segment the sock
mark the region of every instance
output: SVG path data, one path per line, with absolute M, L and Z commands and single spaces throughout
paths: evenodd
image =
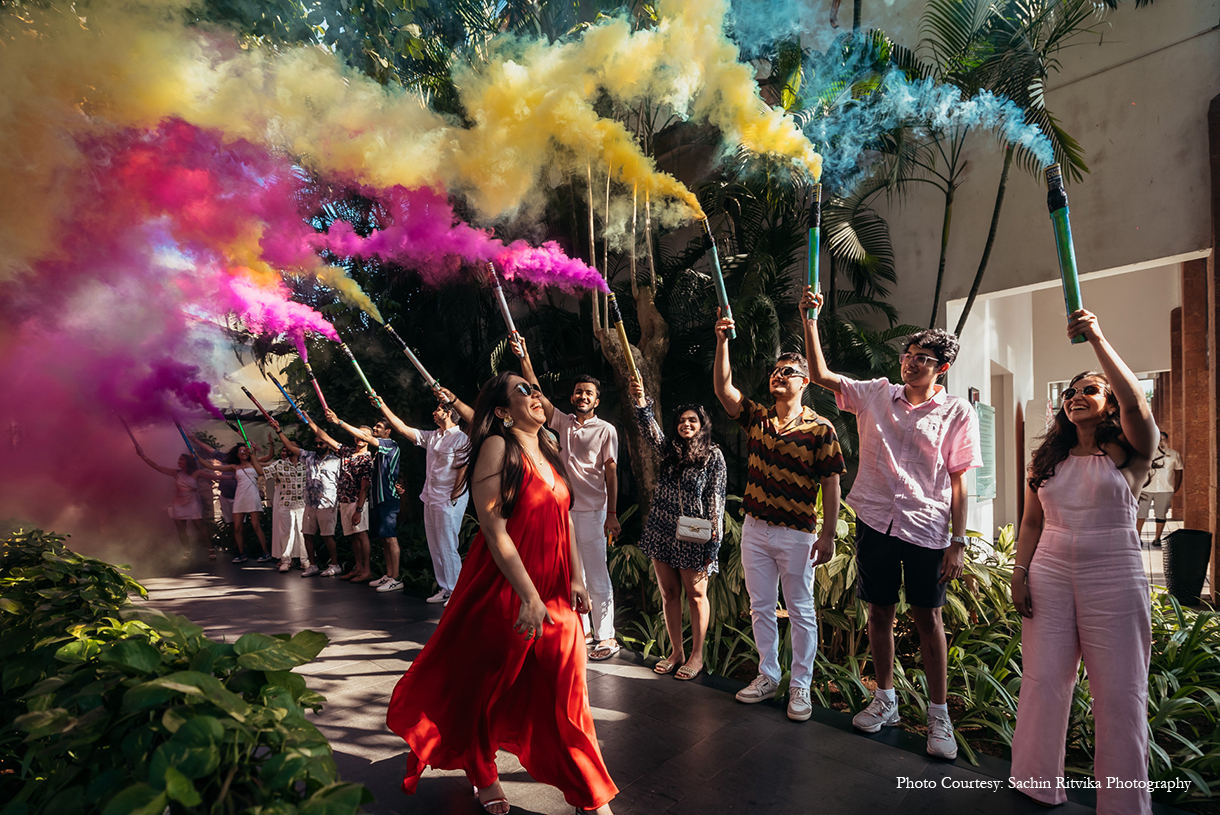
M 948 711 L 947 704 L 934 704 L 930 703 L 928 706 L 928 715 L 930 719 L 934 717 L 948 721 L 950 717 Z
M 875 691 L 875 697 L 880 698 L 888 704 L 894 704 L 896 700 L 895 692 L 893 688 L 886 689 L 878 688 Z

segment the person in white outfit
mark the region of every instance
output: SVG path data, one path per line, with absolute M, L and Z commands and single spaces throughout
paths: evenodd
M 473 410 L 459 400 L 448 390 L 437 386 L 436 392 L 439 402 L 432 415 L 438 430 L 423 430 L 406 425 L 381 399 L 374 400 L 392 429 L 426 451 L 425 479 L 420 498 L 424 505 L 424 520 L 426 537 L 439 591 L 426 599 L 430 603 L 447 603 L 456 584 L 462 563 L 458 550 L 460 526 L 469 500 L 467 491 L 456 497 L 452 494 L 461 474 L 457 464 L 468 445 L 468 438 L 458 425 L 459 419 L 468 422 L 473 418 Z M 401 587 L 402 582 L 394 580 L 391 590 Z
M 1155 528 L 1155 538 L 1151 545 L 1159 549 L 1162 544 L 1162 537 L 1173 496 L 1181 487 L 1183 479 L 1183 467 L 1181 455 L 1169 446 L 1169 433 L 1161 431 L 1159 444 L 1149 481 L 1140 492 L 1138 502 L 1136 526 L 1137 534 L 1141 534 L 1150 508 L 1154 508 Z
M 234 538 L 239 552 L 233 559 L 234 564 L 247 562 L 243 533 L 245 518 L 249 516 L 253 530 L 263 552 L 257 559 L 260 563 L 272 560 L 261 525 L 263 503 L 258 484 L 258 474 L 251 462 L 252 452 L 257 455 L 257 447 L 238 444 L 229 451 L 223 464 L 215 464 L 205 459 L 200 462 L 202 466 L 216 472 L 232 472 L 236 479 L 236 490 L 232 508 Z M 260 460 L 268 461 L 269 457 Z
M 319 451 L 303 450 L 279 430 L 278 423 L 276 429 L 287 449 L 296 453 L 306 468 L 305 491 L 306 495 L 303 525 L 306 551 L 311 562 L 303 571 L 301 577 L 306 578 L 318 575 L 326 577 L 338 575 L 341 571 L 338 561 L 336 541 L 334 537 L 339 514 L 337 489 L 342 459 L 317 438 Z M 311 538 L 320 537 L 325 545 L 329 556 L 329 565 L 321 571 L 318 566 L 317 545 Z M 309 425 L 316 435 L 319 431 L 316 424 L 310 418 Z
M 272 556 L 279 559 L 279 572 L 289 572 L 293 559 L 300 559 L 302 570 L 310 568 L 311 564 L 306 550 L 303 527 L 306 499 L 306 487 L 307 467 L 300 459 L 300 448 L 285 446 L 286 456 L 263 466 L 257 457 L 252 461 L 258 473 L 274 481 L 275 489 L 272 501 L 273 525 Z M 282 431 L 276 421 L 272 420 L 271 425 L 274 431 L 282 436 Z

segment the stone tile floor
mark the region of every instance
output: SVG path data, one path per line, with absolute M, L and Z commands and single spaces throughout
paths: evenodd
M 590 663 L 588 678 L 593 713 L 604 758 L 621 792 L 611 805 L 618 815 L 672 813 L 861 813 L 979 813 L 1005 815 L 1046 811 L 1012 790 L 968 789 L 972 783 L 1007 778 L 1008 763 L 986 757 L 974 768 L 961 755 L 954 764 L 928 758 L 921 737 L 888 728 L 874 737 L 853 732 L 848 715 L 815 707 L 814 720 L 799 725 L 786 719 L 784 701 L 748 706 L 737 703 L 731 695 L 741 684 L 707 677 L 684 683 L 653 674 L 645 660 L 626 651 L 606 663 Z M 232 640 L 248 631 L 275 633 L 311 629 L 327 634 L 331 642 L 315 661 L 299 669 L 310 687 L 328 697 L 326 708 L 311 718 L 330 740 L 343 778 L 367 786 L 378 799 L 366 809 L 373 814 L 481 813 L 462 772 L 427 772 L 413 797 L 399 791 L 406 745 L 384 726 L 385 710 L 392 688 L 430 636 L 443 609 L 397 592 L 385 594 L 330 578 L 301 579 L 299 570 L 283 574 L 250 563 L 239 567 L 222 560 L 176 576 L 143 579 L 152 607 L 184 616 L 203 626 L 211 638 Z M 502 753 L 497 764 L 514 813 L 570 813 L 558 790 L 533 782 L 514 756 Z M 1091 812 L 1091 797 L 1082 792 L 1054 812 L 1063 815 Z

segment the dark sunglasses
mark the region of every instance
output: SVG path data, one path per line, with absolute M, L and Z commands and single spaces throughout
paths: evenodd
M 541 390 L 539 386 L 531 383 L 520 383 L 514 386 L 518 392 L 525 396 L 529 396 L 534 393 L 541 394 Z
M 768 378 L 773 378 L 779 376 L 786 379 L 795 376 L 799 376 L 804 377 L 806 374 L 801 370 L 791 366 L 783 366 L 785 367 L 776 368 L 771 371 Z
M 1078 393 L 1088 396 L 1093 396 L 1106 392 L 1103 387 L 1096 385 L 1087 385 L 1080 388 L 1070 387 L 1063 390 L 1061 395 L 1064 402 L 1074 397 Z

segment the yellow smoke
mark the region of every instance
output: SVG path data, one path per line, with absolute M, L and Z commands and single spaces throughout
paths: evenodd
M 350 278 L 343 269 L 333 266 L 321 266 L 314 273 L 318 281 L 334 289 L 342 300 L 363 310 L 378 322 L 384 324 L 384 320 L 378 309 L 368 296 L 355 281 Z

